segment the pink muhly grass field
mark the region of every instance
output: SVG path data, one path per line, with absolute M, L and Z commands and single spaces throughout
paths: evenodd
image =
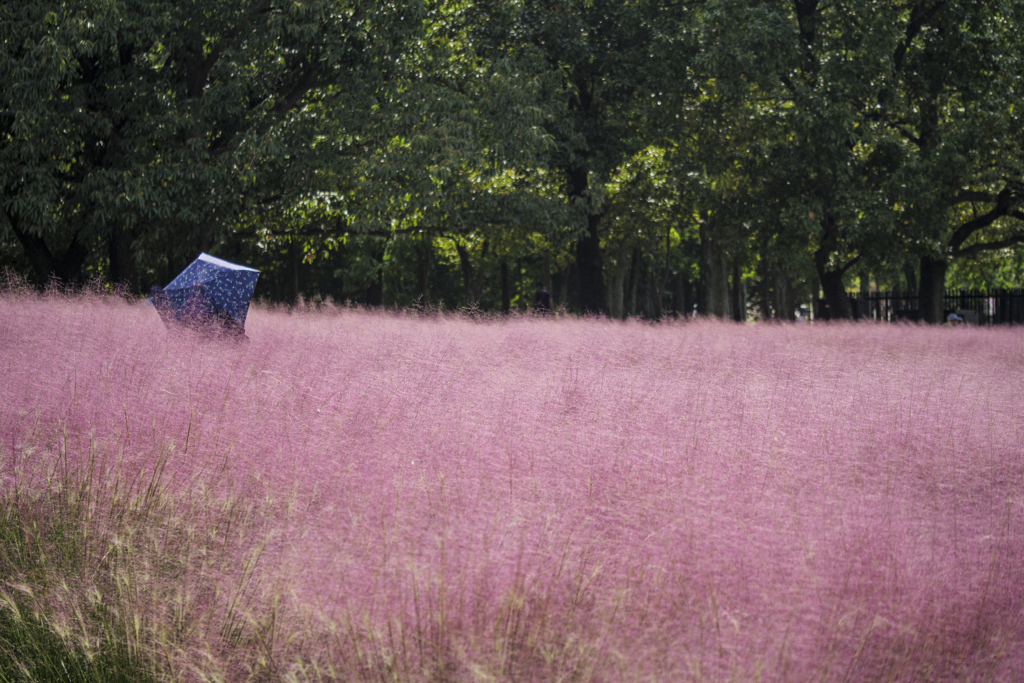
M 1024 330 L 862 324 L 749 326 L 708 322 L 649 324 L 566 318 L 488 320 L 339 309 L 297 312 L 255 307 L 249 314 L 246 345 L 167 333 L 152 308 L 98 296 L 68 298 L 11 293 L 0 299 L 0 494 L 28 501 L 60 467 L 92 482 L 90 553 L 49 608 L 57 615 L 75 600 L 109 600 L 133 614 L 137 644 L 173 678 L 459 681 L 727 681 L 1022 680 L 1024 674 Z M 161 504 L 129 530 L 141 539 L 115 571 L 133 571 L 133 593 L 109 588 L 107 552 L 126 543 L 120 504 L 156 477 Z M 28 590 L 31 577 L 12 577 L 0 591 Z

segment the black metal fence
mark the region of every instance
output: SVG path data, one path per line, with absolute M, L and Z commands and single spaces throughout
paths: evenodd
M 981 290 L 947 290 L 944 299 L 944 317 L 954 312 L 969 323 L 982 325 L 1005 324 L 1024 324 L 1024 289 Z M 873 292 L 850 295 L 851 306 L 855 319 L 871 319 L 879 321 L 919 320 L 918 295 L 914 292 Z M 827 307 L 821 306 L 821 317 L 828 317 Z

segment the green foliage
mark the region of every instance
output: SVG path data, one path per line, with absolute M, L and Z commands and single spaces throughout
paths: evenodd
M 678 138 L 691 147 L 682 155 L 706 177 L 716 178 L 714 193 L 724 198 L 742 188 L 749 199 L 731 202 L 734 208 L 747 207 L 729 221 L 751 226 L 759 233 L 757 259 L 773 261 L 798 278 L 816 277 L 836 285 L 856 268 L 896 271 L 908 257 L 969 255 L 958 251 L 956 205 L 966 198 L 989 201 L 980 213 L 991 209 L 1001 188 L 1020 181 L 1019 132 L 1012 111 L 1019 109 L 1021 64 L 1010 27 L 1020 25 L 1020 3 L 1003 4 L 997 12 L 970 2 L 831 3 L 778 1 L 745 8 L 729 2 L 707 3 L 698 32 L 702 39 L 694 78 L 701 95 L 692 106 L 692 115 L 674 122 Z M 1004 225 L 1001 236 L 974 239 L 1004 247 L 1021 233 Z M 1005 201 L 1003 215 L 1012 215 L 1016 203 Z
M 71 246 L 126 233 L 136 263 L 167 254 L 182 255 L 213 247 L 253 207 L 282 196 L 296 199 L 313 189 L 329 158 L 344 150 L 344 144 L 363 132 L 395 48 L 417 28 L 418 4 L 350 4 L 330 0 L 296 3 L 261 0 L 243 4 L 213 0 L 184 4 L 80 1 L 72 3 L 3 4 L 0 20 L 5 40 L 0 60 L 4 75 L 0 87 L 5 122 L 0 139 L 0 182 L 6 226 L 40 259 L 60 260 L 55 253 Z M 63 275 L 78 275 L 71 263 Z
M 979 4 L 969 0 L 689 2 L 428 0 L 352 3 L 347 0 L 151 3 L 136 0 L 54 1 L 0 6 L 0 258 L 42 284 L 52 275 L 76 283 L 94 274 L 137 290 L 164 283 L 202 249 L 264 267 L 269 297 L 289 301 L 299 292 L 382 304 L 381 288 L 396 287 L 391 303 L 442 298 L 451 305 L 474 305 L 508 258 L 539 262 L 577 290 L 582 308 L 603 309 L 604 292 L 614 299 L 623 264 L 640 244 L 633 234 L 670 235 L 645 242 L 642 268 L 662 268 L 652 282 L 666 300 L 677 276 L 701 290 L 722 286 L 721 263 L 759 282 L 756 297 L 766 298 L 786 281 L 803 301 L 821 284 L 836 299 L 865 267 L 884 281 L 905 280 L 906 264 L 932 258 L 963 274 L 1024 242 L 1024 128 L 1020 121 L 1024 60 L 1017 46 L 1024 8 L 1013 0 Z M 403 256 L 405 236 L 427 233 L 420 257 Z M 658 157 L 639 172 L 638 159 Z
M 1019 288 L 1024 281 L 1024 249 L 1011 250 L 984 251 L 972 259 L 958 259 L 954 261 L 947 276 L 947 286 L 951 289 L 970 289 L 985 290 Z

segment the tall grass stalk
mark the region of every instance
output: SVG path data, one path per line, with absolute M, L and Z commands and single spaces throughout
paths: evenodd
M 654 325 L 593 320 L 425 316 L 328 307 L 311 312 L 253 308 L 244 345 L 166 334 L 153 310 L 93 294 L 73 298 L 12 292 L 0 299 L 0 680 L 573 681 L 1003 681 L 1024 677 L 1024 410 L 1017 392 L 1024 374 L 1024 333 L 1017 330 L 858 325 L 748 326 L 704 322 Z

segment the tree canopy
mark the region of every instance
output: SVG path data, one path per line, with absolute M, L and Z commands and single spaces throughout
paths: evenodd
M 1024 6 L 1019 0 L 751 0 L 565 0 L 225 1 L 43 0 L 0 5 L 0 257 L 6 266 L 42 285 L 54 278 L 71 285 L 95 278 L 136 292 L 166 282 L 202 250 L 263 269 L 262 296 L 282 301 L 319 297 L 375 305 L 422 305 L 506 310 L 525 307 L 541 285 L 569 310 L 650 317 L 694 312 L 736 317 L 786 318 L 821 298 L 835 317 L 851 317 L 849 290 L 917 290 L 924 319 L 941 320 L 943 288 L 1020 286 L 1024 265 L 1024 128 L 1021 124 Z

